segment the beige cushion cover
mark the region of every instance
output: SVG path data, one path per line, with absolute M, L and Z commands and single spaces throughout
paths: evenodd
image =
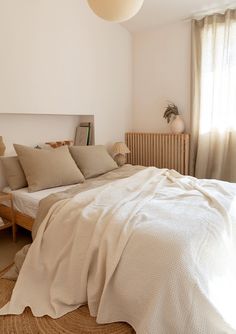
M 72 146 L 69 148 L 73 158 L 86 179 L 97 176 L 118 168 L 116 163 L 111 157 L 106 150 L 105 146 L 101 145 L 94 146 Z
M 10 157 L 5 157 L 1 159 L 5 176 L 9 186 L 12 190 L 16 190 L 22 188 L 27 187 L 27 181 L 23 170 L 20 164 L 18 157 L 14 156 Z
M 54 187 L 84 182 L 84 178 L 71 156 L 67 146 L 63 146 L 52 150 L 36 149 L 22 145 L 14 144 L 14 146 L 28 182 L 29 192 L 34 192 L 40 190 Z

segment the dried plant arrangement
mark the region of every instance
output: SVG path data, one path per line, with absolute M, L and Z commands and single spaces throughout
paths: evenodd
M 163 117 L 163 118 L 167 119 L 167 123 L 170 123 L 171 117 L 173 115 L 179 115 L 178 107 L 173 103 L 169 103 L 165 110 Z

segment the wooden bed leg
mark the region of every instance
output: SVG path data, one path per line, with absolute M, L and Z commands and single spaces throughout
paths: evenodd
M 13 242 L 16 242 L 16 231 L 17 227 L 16 226 L 15 215 L 14 211 L 13 202 L 12 195 L 11 197 L 11 201 L 10 199 L 11 205 L 11 216 L 12 226 Z

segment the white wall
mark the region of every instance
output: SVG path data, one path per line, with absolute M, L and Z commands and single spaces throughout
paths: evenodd
M 180 22 L 174 24 L 161 26 L 154 30 L 134 34 L 134 115 L 133 130 L 139 131 L 164 132 L 170 132 L 169 128 L 166 121 L 163 117 L 164 110 L 167 105 L 168 101 L 174 102 L 179 108 L 180 113 L 182 114 L 188 131 L 189 131 L 190 113 L 190 68 L 191 46 L 191 22 Z
M 75 136 L 75 132 L 76 126 L 78 126 L 80 122 L 80 116 L 60 115 L 50 115 L 22 114 L 0 114 L 0 122 L 1 134 L 4 140 L 5 145 L 7 149 L 5 155 L 14 155 L 16 154 L 13 147 L 13 143 L 20 143 L 23 145 L 27 145 L 31 146 L 42 145 L 49 141 L 66 140 L 74 140 Z
M 120 25 L 106 22 L 95 16 L 88 6 L 86 0 L 0 0 L 0 7 L 0 113 L 39 114 L 68 114 L 72 115 L 83 114 L 95 115 L 96 137 L 96 143 L 108 144 L 123 139 L 124 133 L 131 127 L 132 101 L 132 40 L 130 34 Z M 34 128 L 37 124 L 32 123 L 30 127 Z M 16 133 L 12 132 L 13 140 Z M 54 127 L 60 126 L 55 122 Z M 63 128 L 61 134 L 63 138 Z

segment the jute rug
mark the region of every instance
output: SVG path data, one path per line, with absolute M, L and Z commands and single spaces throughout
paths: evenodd
M 55 320 L 47 316 L 37 318 L 32 315 L 31 311 L 28 307 L 22 315 L 16 316 L 11 315 L 7 316 L 0 316 L 0 333 L 3 334 L 135 334 L 134 330 L 127 323 L 117 323 L 102 325 L 98 325 L 93 317 L 90 316 L 87 306 L 84 306 L 72 312 L 71 312 L 60 318 Z M 15 283 L 12 281 L 0 278 L 0 308 L 9 301 Z

